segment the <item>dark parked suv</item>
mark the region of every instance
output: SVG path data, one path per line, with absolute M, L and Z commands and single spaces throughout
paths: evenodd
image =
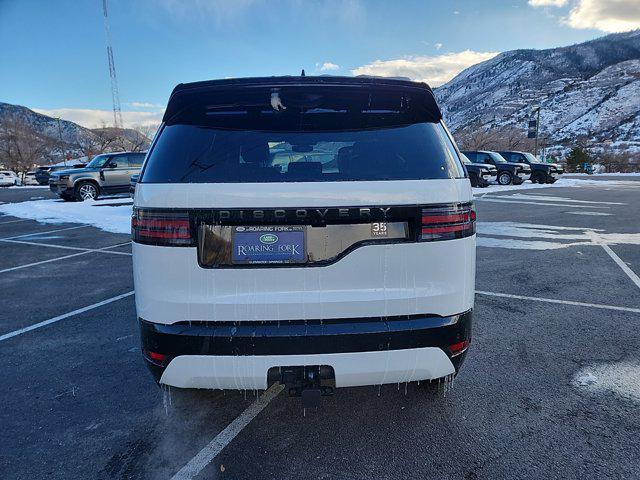
M 472 163 L 492 165 L 497 169 L 497 180 L 500 185 L 507 185 L 511 184 L 518 185 L 529 179 L 531 175 L 531 169 L 528 164 L 513 163 L 507 162 L 501 155 L 496 152 L 488 151 L 462 151 Z
M 561 165 L 554 163 L 545 163 L 540 160 L 531 153 L 518 151 L 501 151 L 500 153 L 508 162 L 513 163 L 526 164 L 530 166 L 532 172 L 531 177 L 532 183 L 554 183 L 557 179 L 559 175 L 564 173 L 564 169 Z
M 497 177 L 497 170 L 494 165 L 473 163 L 463 152 L 461 155 L 465 169 L 467 170 L 472 187 L 487 187 L 491 181 L 495 181 Z
M 82 167 L 86 166 L 83 164 L 73 164 L 75 165 L 62 166 L 64 165 L 46 166 L 41 166 L 36 169 L 35 174 L 35 178 L 39 185 L 47 185 L 49 182 L 50 175 L 56 171 L 67 170 L 74 168 Z
M 84 200 L 95 199 L 101 195 L 108 194 L 129 193 L 131 175 L 139 174 L 146 152 L 122 152 L 98 155 L 84 168 L 58 171 L 51 174 L 49 181 L 50 190 L 65 200 Z

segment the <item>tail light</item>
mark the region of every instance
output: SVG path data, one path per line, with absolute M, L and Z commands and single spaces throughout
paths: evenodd
M 423 208 L 422 213 L 421 234 L 420 239 L 423 241 L 434 241 L 456 239 L 472 236 L 475 232 L 476 213 L 472 203 L 437 206 L 427 208 Z
M 470 344 L 470 339 L 468 339 L 463 341 L 455 343 L 449 346 L 450 353 L 452 357 L 455 356 L 459 355 L 466 351 Z
M 188 213 L 184 211 L 172 211 L 170 210 L 162 211 L 139 209 L 134 209 L 131 222 L 132 236 L 134 242 L 146 244 L 165 246 L 191 246 L 195 245 Z
M 143 356 L 151 363 L 158 366 L 166 366 L 170 359 L 168 355 L 153 351 L 145 350 L 143 348 Z

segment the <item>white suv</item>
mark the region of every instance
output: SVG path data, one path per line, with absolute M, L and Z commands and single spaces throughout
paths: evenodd
M 262 389 L 274 382 L 283 382 L 292 394 L 331 393 L 335 387 L 385 384 L 449 377 L 458 371 L 470 342 L 475 275 L 475 214 L 471 187 L 456 147 L 444 124 L 431 89 L 423 83 L 379 78 L 306 76 L 219 80 L 177 85 L 173 92 L 136 187 L 132 223 L 135 290 L 144 358 L 159 383 L 182 388 Z

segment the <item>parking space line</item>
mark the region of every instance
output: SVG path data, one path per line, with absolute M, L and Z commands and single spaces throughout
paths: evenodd
M 92 304 L 58 316 L 5 334 L 0 335 L 0 342 L 28 332 L 63 320 L 111 303 L 130 296 L 134 294 L 134 290 L 126 293 Z
M 83 251 L 76 253 L 72 254 L 54 258 L 22 265 L 21 265 L 0 270 L 0 274 L 21 269 L 39 265 L 61 260 L 79 256 L 88 254 L 93 252 L 89 251 Z
M 620 267 L 635 284 L 640 289 L 640 277 L 633 272 L 628 266 L 608 245 L 604 243 L 598 243 Z
M 605 251 L 623 271 L 631 280 L 639 289 L 640 287 L 640 277 L 632 270 L 628 266 L 601 238 L 595 231 L 590 230 L 585 232 L 592 242 L 602 247 Z
M 63 231 L 89 227 L 91 225 L 76 225 L 76 226 L 57 229 L 47 231 L 24 234 L 9 237 L 5 237 L 0 240 L 8 240 L 25 237 L 33 236 L 37 235 L 41 235 Z
M 538 297 L 534 297 L 503 293 L 483 291 L 476 290 L 475 294 L 497 297 L 515 299 L 526 300 L 558 304 L 562 304 L 576 306 L 595 308 L 608 310 L 621 311 L 635 313 L 640 313 L 640 308 L 625 307 L 602 304 L 596 304 L 565 300 L 554 299 Z
M 15 220 L 0 222 L 0 225 L 8 224 L 13 223 L 24 222 L 30 220 L 28 219 L 17 219 L 19 220 Z
M 21 269 L 39 265 L 66 259 L 91 253 L 104 253 L 131 256 L 133 255 L 128 252 L 114 252 L 106 249 L 114 248 L 127 245 L 131 242 L 127 242 L 97 249 L 92 249 L 78 248 L 69 247 L 73 250 L 81 250 L 77 253 L 31 263 L 8 268 L 0 270 L 0 274 Z M 27 242 L 15 242 L 18 243 L 29 243 Z M 32 244 L 36 246 L 40 244 Z
M 484 197 L 482 198 L 477 198 L 478 200 L 483 202 L 498 203 L 526 204 L 532 205 L 547 206 L 552 206 L 578 208 L 586 208 L 605 209 L 609 209 L 610 207 L 603 206 L 589 205 L 580 205 L 560 203 L 542 202 L 537 202 L 525 200 L 503 200 L 496 197 Z
M 284 385 L 274 384 L 268 389 L 253 403 L 246 409 L 223 430 L 215 436 L 211 442 L 207 445 L 171 478 L 171 480 L 190 480 L 197 476 L 249 423 L 284 389 Z
M 131 256 L 132 254 L 128 252 L 118 252 L 109 250 L 109 249 L 116 248 L 121 246 L 128 245 L 131 241 L 120 243 L 115 245 L 104 247 L 97 249 L 93 249 L 82 247 L 76 247 L 52 244 L 45 243 L 24 241 L 20 240 L 0 239 L 0 243 L 1 242 L 30 245 L 35 246 L 55 248 L 61 249 L 78 251 L 87 252 L 99 252 L 118 255 L 124 255 Z

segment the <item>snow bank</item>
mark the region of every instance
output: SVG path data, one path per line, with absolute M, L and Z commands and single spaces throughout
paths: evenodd
M 114 233 L 130 233 L 130 221 L 132 210 L 132 200 L 127 198 L 119 198 L 117 199 L 107 199 L 95 201 L 73 202 L 67 202 L 60 200 L 38 200 L 0 205 L 0 213 L 22 218 L 30 219 L 45 223 L 77 223 L 91 225 L 106 231 Z
M 611 180 L 599 180 L 593 179 L 594 175 L 588 175 L 584 174 L 584 177 L 576 178 L 570 178 L 562 177 L 553 184 L 534 184 L 530 182 L 526 182 L 520 185 L 507 185 L 505 186 L 494 184 L 484 188 L 473 188 L 474 195 L 478 195 L 490 193 L 499 192 L 522 190 L 546 188 L 567 187 L 599 186 L 603 187 L 607 186 L 640 185 L 637 181 Z M 621 177 L 627 175 L 637 175 L 635 174 L 614 174 Z
M 640 176 L 640 172 L 622 173 L 618 172 L 614 173 L 604 173 L 604 172 L 592 174 L 582 173 L 577 172 L 575 173 L 567 173 L 566 175 L 570 177 L 575 177 L 573 176 L 582 177 L 587 177 L 585 178 L 593 177 L 597 178 L 599 177 L 603 177 L 616 176 L 623 177 L 627 176 L 632 177 L 636 177 Z

